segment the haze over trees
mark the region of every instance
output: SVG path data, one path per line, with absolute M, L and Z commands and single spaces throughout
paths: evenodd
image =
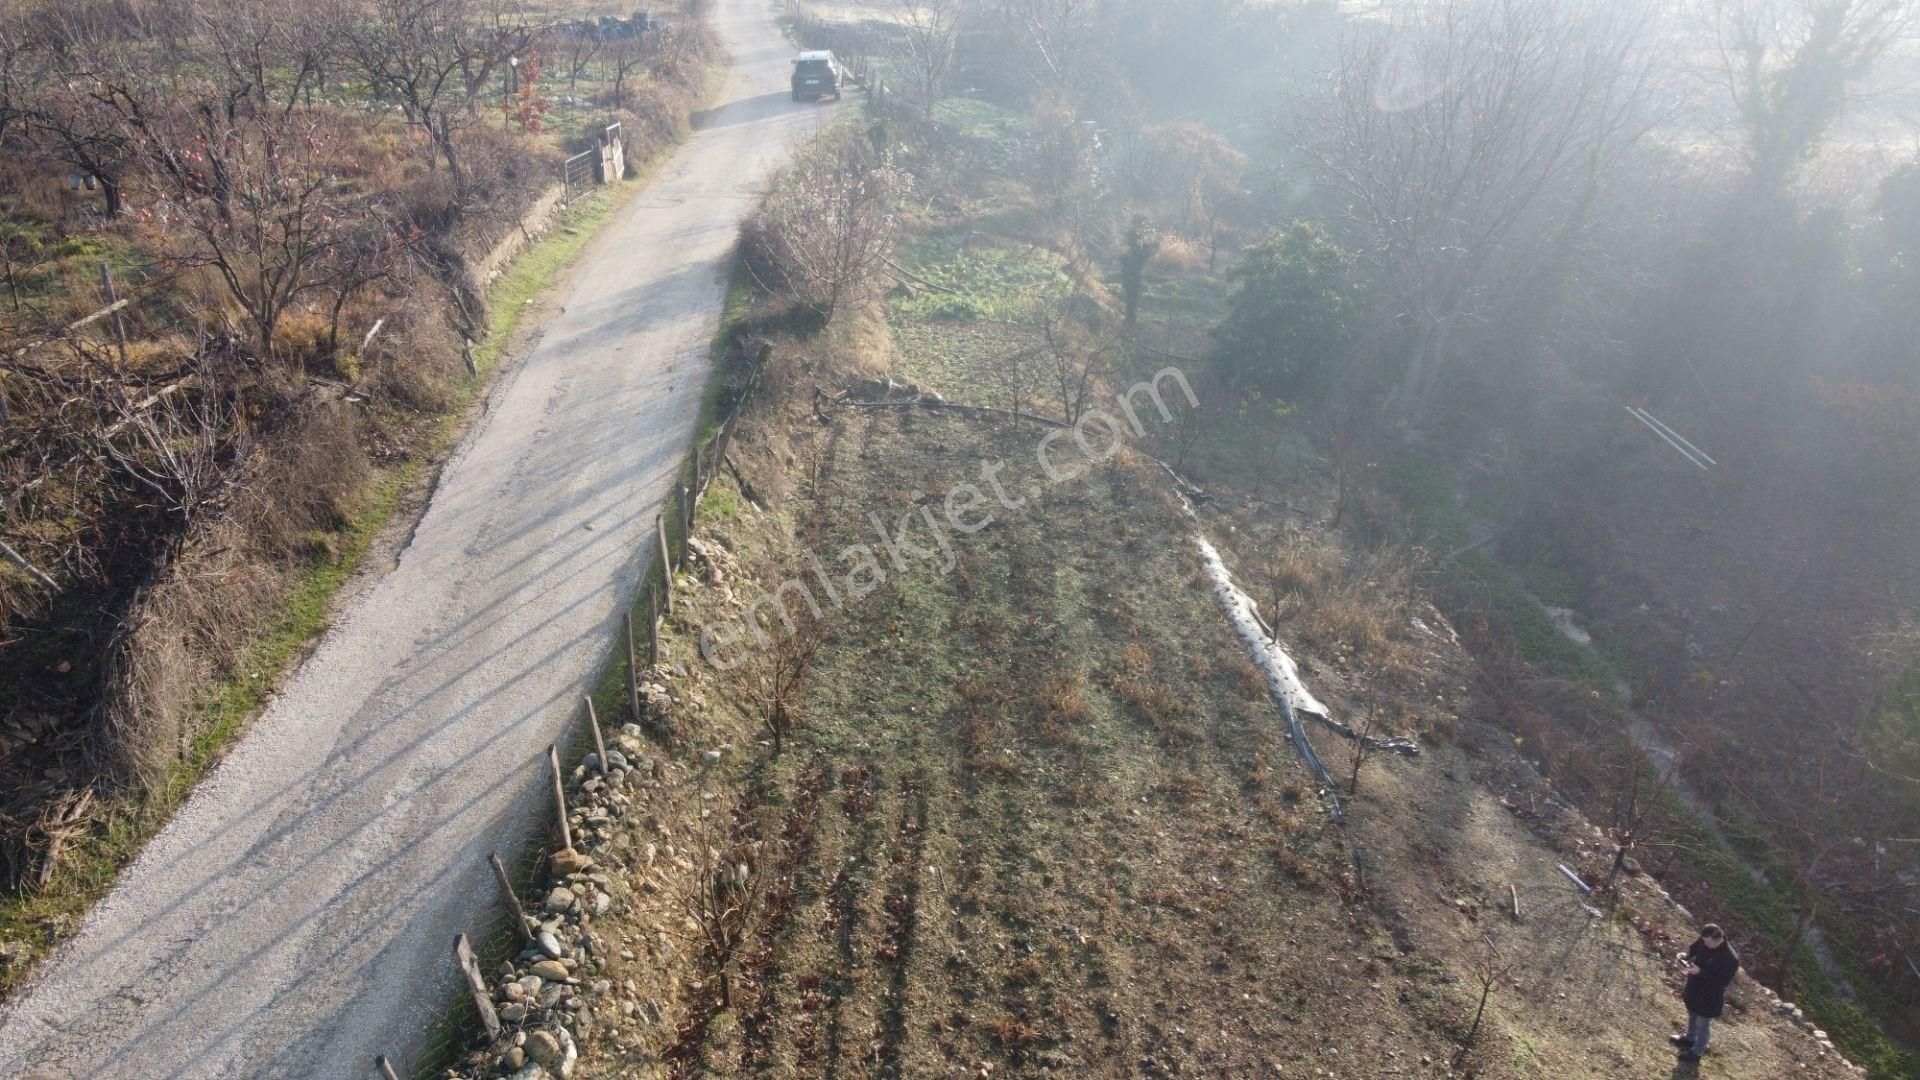
M 1920 556 L 1908 539 L 1920 518 L 1920 333 L 1913 254 L 1920 249 L 1920 166 L 1914 159 L 1915 9 L 1897 0 L 1702 0 L 1681 4 L 1576 0 L 1449 0 L 1371 5 L 1025 1 L 911 9 L 958 34 L 944 78 L 908 32 L 871 24 L 867 43 L 906 86 L 914 125 L 935 133 L 976 131 L 993 106 L 1017 111 L 1006 167 L 1027 181 L 1058 250 L 1090 257 L 1127 339 L 1109 370 L 1181 359 L 1208 379 L 1217 404 L 1163 450 L 1199 470 L 1229 454 L 1280 469 L 1301 434 L 1315 439 L 1341 492 L 1331 522 L 1373 544 L 1392 537 L 1428 552 L 1422 576 L 1488 667 L 1536 691 L 1542 715 L 1564 712 L 1562 753 L 1541 755 L 1600 819 L 1630 791 L 1632 846 L 1730 889 L 1728 876 L 1649 803 L 1637 761 L 1673 759 L 1668 785 L 1779 863 L 1732 872 L 1778 879 L 1781 914 L 1746 912 L 1760 970 L 1798 994 L 1844 983 L 1909 1039 L 1898 1018 L 1920 995 L 1914 896 L 1920 800 L 1910 763 L 1920 726 L 1912 695 Z M 1037 353 L 1008 349 L 1005 394 L 1071 411 L 1072 381 L 1049 391 L 1027 370 Z M 1601 642 L 1591 653 L 1555 631 L 1536 598 L 1571 611 Z M 1810 954 L 1801 924 L 1833 926 L 1840 959 Z M 937 171 L 915 166 L 921 188 L 938 193 Z

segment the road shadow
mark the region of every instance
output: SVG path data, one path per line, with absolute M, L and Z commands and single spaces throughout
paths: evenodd
M 781 90 L 738 100 L 716 108 L 695 113 L 692 118 L 692 126 L 695 131 L 705 131 L 759 121 L 782 114 L 837 104 L 828 98 L 815 101 L 793 101 L 789 90 Z

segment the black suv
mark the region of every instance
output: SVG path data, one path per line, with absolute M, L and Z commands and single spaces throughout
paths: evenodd
M 804 98 L 817 99 L 828 96 L 839 101 L 846 76 L 845 71 L 829 50 L 802 52 L 793 62 L 793 73 L 791 78 L 792 98 L 797 101 Z

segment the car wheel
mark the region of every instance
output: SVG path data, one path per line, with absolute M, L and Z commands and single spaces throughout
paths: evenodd
M 800 101 L 802 96 L 798 90 L 794 90 L 792 93 L 792 100 L 796 101 Z

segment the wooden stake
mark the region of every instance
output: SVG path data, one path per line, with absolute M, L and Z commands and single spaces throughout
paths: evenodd
M 501 1024 L 488 994 L 486 984 L 468 943 L 465 933 L 456 936 L 455 947 L 455 958 L 467 982 L 471 997 L 479 1013 L 490 1040 L 498 1040 L 502 1034 Z
M 597 719 L 597 713 L 591 697 L 587 697 L 585 701 L 598 758 L 599 772 L 603 778 L 609 777 L 609 767 L 606 750 L 600 725 Z
M 624 618 L 630 706 L 634 720 L 638 722 L 641 716 L 641 703 L 638 684 L 637 659 L 632 611 L 628 610 Z
M 1514 884 L 1510 883 L 1509 886 L 1513 917 L 1517 920 L 1521 917 L 1520 907 L 1517 896 L 1517 890 Z
M 376 1064 L 380 1071 L 384 1080 L 399 1080 L 396 1072 L 386 1056 L 381 1055 L 376 1058 Z
M 697 493 L 703 490 L 702 477 L 702 448 L 697 444 L 693 450 L 693 491 Z
M 683 542 L 690 541 L 692 536 L 694 515 L 694 505 L 690 490 L 683 484 L 680 489 L 681 495 L 682 536 Z
M 656 515 L 656 532 L 666 594 L 666 613 L 671 614 L 673 607 L 673 586 L 672 581 L 673 573 L 663 516 Z
M 119 312 L 119 302 L 109 268 L 106 264 L 101 263 L 101 277 L 106 300 L 112 313 L 112 325 L 116 336 L 120 366 L 124 369 L 127 364 L 127 341 L 123 319 Z
M 57 590 L 58 585 L 52 578 L 40 570 L 14 549 L 3 541 L 0 541 L 0 554 L 47 589 Z
M 649 619 L 650 630 L 649 635 L 649 668 L 656 668 L 659 663 L 659 634 L 660 620 L 658 610 L 657 594 L 649 589 L 648 597 Z
M 363 355 L 369 347 L 371 343 L 384 326 L 384 317 L 376 320 L 365 336 L 356 355 Z
M 555 745 L 549 744 L 549 760 L 562 840 L 562 847 L 571 849 L 572 845 L 561 769 Z
M 529 927 L 525 911 L 513 888 L 508 874 L 496 852 L 489 852 L 488 859 L 507 904 L 514 918 L 515 924 L 521 938 L 530 941 L 534 938 Z

